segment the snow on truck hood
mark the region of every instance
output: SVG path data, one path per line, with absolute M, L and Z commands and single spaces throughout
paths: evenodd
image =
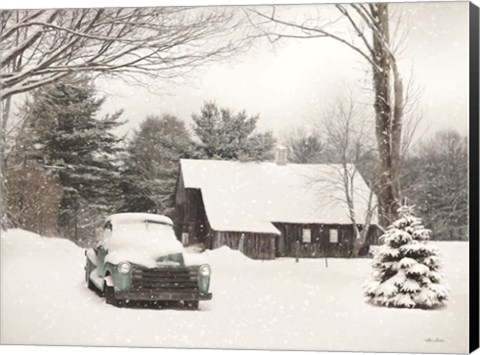
M 144 214 L 125 214 L 125 216 L 114 215 L 106 220 L 112 222 L 112 232 L 110 236 L 104 240 L 104 246 L 109 251 L 104 260 L 116 264 L 125 261 L 151 268 L 163 265 L 156 260 L 169 255 L 183 253 L 184 251 L 182 244 L 176 238 L 172 226 L 171 220 L 167 217 Z M 197 260 L 194 258 L 185 258 L 186 265 L 197 265 Z
M 171 219 L 165 216 L 149 213 L 137 213 L 130 212 L 126 213 L 122 213 L 114 214 L 106 218 L 106 222 L 110 222 L 114 225 L 118 225 L 127 224 L 137 223 L 138 225 L 142 225 L 146 221 L 150 221 L 168 225 L 173 226 L 173 223 Z

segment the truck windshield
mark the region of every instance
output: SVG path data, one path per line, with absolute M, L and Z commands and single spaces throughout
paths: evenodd
M 134 239 L 146 237 L 147 238 L 159 238 L 168 239 L 175 238 L 174 232 L 172 226 L 168 224 L 156 222 L 148 221 L 142 222 L 135 222 L 117 223 L 113 226 L 112 233 L 112 238 L 123 237 L 133 238 Z
M 172 225 L 155 221 L 128 221 L 126 222 L 118 222 L 113 224 L 111 233 L 104 233 L 104 245 L 110 249 L 115 248 L 121 248 L 128 245 L 129 246 L 135 245 L 144 247 L 148 247 L 149 244 L 154 244 L 163 243 L 171 241 L 177 241 Z

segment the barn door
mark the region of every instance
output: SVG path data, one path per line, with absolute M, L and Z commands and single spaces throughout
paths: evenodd
M 279 235 L 274 236 L 275 240 L 275 256 L 277 257 L 281 257 L 285 256 L 285 246 L 286 244 L 285 237 L 284 233 L 282 233 Z

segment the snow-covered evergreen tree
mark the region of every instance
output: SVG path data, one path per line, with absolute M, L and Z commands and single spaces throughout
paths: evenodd
M 326 159 L 325 145 L 321 136 L 317 130 L 308 130 L 300 128 L 295 130 L 289 130 L 289 134 L 286 140 L 286 144 L 289 149 L 289 159 L 292 163 L 303 164 L 313 164 L 324 163 L 329 159 Z
M 192 141 L 183 121 L 171 115 L 166 114 L 160 117 L 156 116 L 149 116 L 140 124 L 140 129 L 135 132 L 128 146 L 128 153 L 126 161 L 126 170 L 124 176 L 124 180 L 121 185 L 123 192 L 123 202 L 122 211 L 137 212 L 152 212 L 166 215 L 173 217 L 174 209 L 175 189 L 178 173 L 179 159 L 191 157 Z
M 275 139 L 271 132 L 259 133 L 255 132 L 257 123 L 259 116 L 248 116 L 244 110 L 235 114 L 232 110 L 225 108 L 221 108 L 214 103 L 206 103 L 202 107 L 200 115 L 192 114 L 194 133 L 200 141 L 199 149 L 203 158 L 212 159 L 235 160 L 255 160 L 259 161 L 266 160 L 273 158 L 273 149 L 275 145 Z
M 379 247 L 375 253 L 373 264 L 373 271 L 374 280 L 366 286 L 365 294 L 372 303 L 388 307 L 423 308 L 432 308 L 444 305 L 448 297 L 448 288 L 442 284 L 442 278 L 440 272 L 440 260 L 437 250 L 428 243 L 431 233 L 430 229 L 425 229 L 421 220 L 412 214 L 412 208 L 408 206 L 402 206 L 399 210 L 400 218 L 392 223 L 381 237 L 384 244 Z
M 36 92 L 30 105 L 21 144 L 24 164 L 34 164 L 42 169 L 56 172 L 63 187 L 63 194 L 60 204 L 58 224 L 62 233 L 81 244 L 88 242 L 88 238 L 93 237 L 93 230 L 99 217 L 118 208 L 121 191 L 119 187 L 121 179 L 117 154 L 121 149 L 119 144 L 122 139 L 116 136 L 112 131 L 123 123 L 120 121 L 121 111 L 98 120 L 97 114 L 105 98 L 98 98 L 93 85 L 87 78 L 68 79 L 46 87 Z

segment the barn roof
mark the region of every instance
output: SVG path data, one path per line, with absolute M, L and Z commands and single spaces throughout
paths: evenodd
M 250 162 L 182 159 L 180 162 L 182 175 L 185 188 L 200 189 L 202 194 L 206 214 L 211 227 L 217 231 L 231 231 L 281 234 L 272 222 L 311 224 L 351 224 L 341 177 L 343 170 L 340 164 L 293 164 L 279 165 L 273 162 Z M 354 173 L 355 201 L 355 212 L 359 222 L 364 221 L 370 189 L 353 165 L 348 165 L 350 173 Z M 376 224 L 376 216 L 371 221 Z

